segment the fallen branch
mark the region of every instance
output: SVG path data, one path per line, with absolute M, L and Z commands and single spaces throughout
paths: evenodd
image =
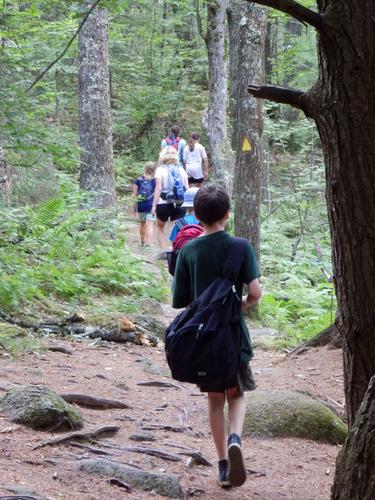
M 61 396 L 66 402 L 86 407 L 100 409 L 128 409 L 131 407 L 129 405 L 121 401 L 115 400 L 106 399 L 88 395 L 75 393 L 68 393 L 64 394 L 61 394 Z
M 48 346 L 47 349 L 52 352 L 60 352 L 68 355 L 72 355 L 73 353 L 73 351 L 63 346 Z
M 110 485 L 115 485 L 124 489 L 128 492 L 132 491 L 132 488 L 126 483 L 116 478 L 111 478 L 107 480 Z
M 53 446 L 58 444 L 65 443 L 70 441 L 89 440 L 96 438 L 115 434 L 119 431 L 120 427 L 108 425 L 106 425 L 87 431 L 76 431 L 54 439 L 46 441 L 37 445 L 33 447 L 33 450 L 39 449 L 46 446 Z
M 140 446 L 128 446 L 120 449 L 124 449 L 122 450 L 138 453 L 145 454 L 163 459 L 169 461 L 177 462 L 178 461 L 182 461 L 180 457 L 174 454 L 169 453 L 159 449 L 142 447 Z
M 159 387 L 176 388 L 180 390 L 184 388 L 183 387 L 177 384 L 171 383 L 172 382 L 157 381 L 156 380 L 152 381 L 139 382 L 136 384 L 140 386 Z
M 108 455 L 112 456 L 113 454 L 105 450 L 101 450 L 103 449 L 93 447 L 79 443 L 72 442 L 71 441 L 70 446 L 79 448 L 87 450 L 92 453 L 98 455 Z
M 150 430 L 148 431 L 157 430 L 164 430 L 179 433 L 186 432 L 184 431 L 188 429 L 191 430 L 191 427 L 187 427 L 179 426 L 180 427 L 170 425 L 158 424 L 150 424 L 142 426 L 142 430 Z
M 319 347 L 324 346 L 329 344 L 333 346 L 331 347 L 337 348 L 341 347 L 340 343 L 342 342 L 341 337 L 337 329 L 336 324 L 332 324 L 332 325 L 315 336 L 311 339 L 304 342 L 293 349 L 288 353 L 288 356 L 295 355 L 299 355 L 306 351 L 308 348 L 315 347 Z

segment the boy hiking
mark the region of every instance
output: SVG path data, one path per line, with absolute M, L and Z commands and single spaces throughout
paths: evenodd
M 141 247 L 148 247 L 151 245 L 152 237 L 152 228 L 154 217 L 151 213 L 152 210 L 153 200 L 156 183 L 154 176 L 156 165 L 154 162 L 146 162 L 144 169 L 144 174 L 133 181 L 133 191 L 132 196 L 134 201 L 133 210 L 134 215 L 138 214 L 140 225 L 140 243 Z
M 230 203 L 228 194 L 222 186 L 214 184 L 206 184 L 196 193 L 194 201 L 195 215 L 205 229 L 203 235 L 189 242 L 181 249 L 177 262 L 173 294 L 173 307 L 178 308 L 186 307 L 194 301 L 218 278 L 224 275 L 223 265 L 233 259 L 233 255 L 242 255 L 238 273 L 233 278 L 235 290 L 240 298 L 243 284 L 248 284 L 248 294 L 242 298 L 242 311 L 245 311 L 261 297 L 258 266 L 254 252 L 250 244 L 236 238 L 230 237 L 225 231 L 229 216 Z M 251 343 L 248 330 L 241 314 L 240 321 L 240 363 L 235 376 L 225 382 L 203 383 L 199 385 L 200 391 L 208 393 L 208 414 L 212 435 L 217 452 L 219 473 L 218 480 L 221 487 L 240 486 L 246 481 L 246 474 L 241 447 L 241 436 L 245 414 L 244 391 L 255 390 L 255 385 L 249 363 L 252 357 Z M 229 430 L 229 437 L 226 439 L 224 408 L 226 400 L 228 404 Z M 227 379 L 223 372 L 222 379 Z M 232 269 L 236 268 L 235 261 Z
M 174 242 L 178 233 L 179 233 L 184 226 L 194 224 L 199 224 L 199 222 L 195 216 L 194 211 L 194 198 L 199 188 L 193 187 L 186 190 L 184 194 L 184 203 L 180 206 L 188 211 L 185 216 L 181 218 L 176 220 L 173 228 L 169 237 L 170 242 Z

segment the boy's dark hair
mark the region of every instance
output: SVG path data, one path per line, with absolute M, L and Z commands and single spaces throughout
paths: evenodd
M 229 196 L 224 187 L 218 184 L 210 183 L 202 186 L 197 192 L 194 198 L 194 208 L 196 217 L 204 224 L 211 225 L 223 219 L 225 215 L 230 208 L 230 201 Z

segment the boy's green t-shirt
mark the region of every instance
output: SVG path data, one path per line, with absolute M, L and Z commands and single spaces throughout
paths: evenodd
M 180 308 L 185 307 L 195 300 L 214 280 L 220 276 L 225 262 L 227 253 L 230 236 L 224 231 L 220 231 L 209 235 L 199 237 L 189 242 L 182 248 L 177 260 L 176 270 L 174 275 L 173 298 L 173 308 Z M 238 293 L 242 294 L 242 290 L 243 284 L 247 284 L 260 276 L 258 265 L 254 251 L 250 244 L 247 244 L 247 254 L 235 284 Z M 250 337 L 248 329 L 241 314 L 241 321 L 243 333 L 241 344 L 241 362 L 248 363 L 253 356 Z

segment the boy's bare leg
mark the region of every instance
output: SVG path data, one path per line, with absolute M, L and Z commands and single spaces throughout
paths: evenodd
M 218 393 L 208 392 L 208 414 L 212 435 L 217 452 L 219 460 L 227 458 L 227 448 L 225 426 L 225 417 L 224 413 L 225 397 L 225 393 Z
M 156 239 L 162 251 L 168 248 L 168 242 L 167 238 L 164 233 L 164 230 L 166 223 L 158 219 L 156 221 Z
M 234 433 L 241 437 L 245 417 L 246 411 L 246 406 L 243 394 L 241 396 L 238 392 L 236 387 L 226 390 L 226 394 L 228 403 L 228 416 L 229 422 L 230 434 Z

